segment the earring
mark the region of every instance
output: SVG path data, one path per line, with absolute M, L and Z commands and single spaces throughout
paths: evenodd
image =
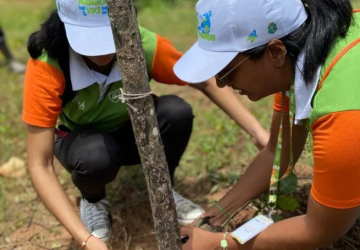
M 284 54 L 284 56 L 286 56 L 288 52 L 287 53 L 287 49 Z M 281 52 L 277 53 L 280 55 Z

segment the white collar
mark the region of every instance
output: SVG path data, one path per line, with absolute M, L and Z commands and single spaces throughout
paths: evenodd
M 305 56 L 305 52 L 303 50 L 299 55 L 295 67 L 294 89 L 295 95 L 295 118 L 294 123 L 298 125 L 302 124 L 302 120 L 309 118 L 310 115 L 313 109 L 312 110 L 311 102 L 314 94 L 317 88 L 321 70 L 321 65 L 317 70 L 313 80 L 307 84 L 305 82 L 303 76 Z
M 114 82 L 120 81 L 122 78 L 120 73 L 118 69 L 117 63 L 114 63 L 113 67 L 109 75 L 110 76 L 104 76 L 107 78 L 99 77 L 99 73 L 92 70 L 87 66 L 81 55 L 77 54 L 70 46 L 69 51 L 69 57 L 70 75 L 73 91 L 77 91 L 88 87 L 96 83 L 101 84 L 105 83 L 105 87 L 106 86 Z M 100 78 L 103 80 L 98 79 Z

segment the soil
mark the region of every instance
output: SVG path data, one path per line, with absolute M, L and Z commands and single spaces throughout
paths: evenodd
M 120 202 L 111 207 L 111 212 L 113 216 L 113 235 L 110 243 L 111 249 L 124 250 L 153 250 L 157 249 L 156 235 L 153 229 L 151 211 L 146 192 L 129 186 L 121 189 L 120 196 L 120 200 L 127 199 L 126 205 Z M 27 250 L 50 249 L 65 249 L 74 250 L 79 248 L 69 234 L 47 211 L 38 199 L 33 204 L 39 208 L 31 215 L 27 224 L 13 232 L 10 237 L 6 239 L 7 245 L 2 245 L 1 250 Z M 296 213 L 282 213 L 283 218 L 299 215 L 306 212 L 307 200 L 310 191 L 311 183 L 312 171 L 311 167 L 305 166 L 296 166 L 296 173 L 298 174 L 300 186 L 295 196 L 301 203 L 300 211 Z M 360 225 L 359 220 L 348 233 L 346 236 L 330 247 L 320 250 L 349 250 L 360 249 Z M 229 224 L 229 228 L 235 228 L 250 219 L 256 213 L 256 209 L 250 205 L 238 214 Z M 71 201 L 78 211 L 78 203 L 80 196 L 76 195 L 70 186 L 67 191 Z M 218 201 L 228 190 L 220 190 L 206 197 L 209 199 Z M 191 177 L 189 183 L 194 181 Z M 207 204 L 202 204 L 205 209 Z
M 112 200 L 112 205 L 110 208 L 113 220 L 113 232 L 110 244 L 110 249 L 123 250 L 158 250 L 156 236 L 153 227 L 151 210 L 146 191 L 146 187 L 132 186 L 131 185 L 119 187 L 115 185 L 114 189 L 119 188 L 115 192 L 113 196 L 118 198 Z M 26 210 L 29 204 L 22 205 L 21 203 L 13 209 L 27 213 L 25 217 L 27 221 L 20 226 L 14 225 L 10 222 L 4 223 L 0 222 L 0 250 L 29 250 L 52 249 L 73 250 L 80 249 L 69 234 L 46 209 L 37 197 L 30 204 L 33 209 Z M 299 188 L 295 195 L 296 198 L 301 204 L 299 211 L 295 213 L 281 213 L 282 217 L 286 218 L 306 213 L 307 205 L 307 200 L 309 195 L 312 179 L 312 167 L 308 166 L 297 165 L 295 171 L 299 179 Z M 360 223 L 358 220 L 348 233 L 341 240 L 329 247 L 320 250 L 353 250 L 360 249 Z M 204 180 L 196 191 L 184 189 L 182 194 L 191 199 L 195 199 L 201 196 L 203 200 L 219 200 L 230 189 L 218 189 L 215 193 L 209 194 L 212 185 Z M 229 228 L 235 228 L 247 221 L 256 213 L 256 209 L 250 205 L 236 216 L 229 224 Z M 67 183 L 62 183 L 75 209 L 78 211 L 78 205 L 80 197 L 79 193 L 70 181 Z M 197 98 L 200 94 L 193 91 L 189 93 L 180 88 L 174 88 L 174 94 L 189 98 Z M 185 185 L 192 186 L 199 182 L 198 177 L 189 177 L 184 180 Z M 55 163 L 55 168 L 59 173 L 62 168 L 59 163 Z M 205 210 L 208 204 L 201 204 Z M 13 197 L 6 197 L 12 200 Z

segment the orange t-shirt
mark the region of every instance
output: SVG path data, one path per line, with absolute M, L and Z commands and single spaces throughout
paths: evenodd
M 36 126 L 43 127 L 55 127 L 58 118 L 62 110 L 62 104 L 61 95 L 63 94 L 65 87 L 65 79 L 60 69 L 55 64 L 51 62 L 53 59 L 47 57 L 44 59 L 30 59 L 27 66 L 25 81 L 23 108 L 23 113 L 22 118 L 25 123 Z M 156 35 L 156 47 L 152 64 L 152 77 L 155 81 L 166 84 L 173 84 L 183 86 L 188 84 L 180 79 L 173 73 L 173 67 L 183 54 L 176 50 L 169 40 L 158 35 Z
M 355 207 L 360 205 L 360 159 L 359 155 L 360 141 L 360 133 L 357 132 L 360 124 L 360 110 L 354 110 L 350 111 L 346 111 L 331 113 L 320 118 L 311 125 L 312 130 L 314 167 L 313 185 L 311 192 L 312 197 L 320 203 L 328 207 L 343 209 Z M 282 93 L 277 93 L 274 97 L 274 110 L 282 112 Z M 284 106 L 284 111 L 289 113 L 289 98 L 286 96 L 286 102 Z
M 346 209 L 360 206 L 360 159 L 359 155 L 360 145 L 360 134 L 358 130 L 360 122 L 360 102 L 359 98 L 360 88 L 358 74 L 358 59 L 360 55 L 360 11 L 356 10 L 353 16 L 354 20 L 347 33 L 346 37 L 336 40 L 329 54 L 327 59 L 322 66 L 319 85 L 316 92 L 312 99 L 312 110 L 309 117 L 306 121 L 306 125 L 312 133 L 313 142 L 314 170 L 313 183 L 311 194 L 316 201 L 325 206 L 338 209 Z M 281 92 L 275 95 L 274 109 L 281 112 Z M 284 110 L 288 110 L 288 100 Z

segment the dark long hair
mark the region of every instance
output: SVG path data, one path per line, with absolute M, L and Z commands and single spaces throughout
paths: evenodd
M 67 38 L 64 24 L 61 20 L 56 10 L 50 14 L 48 19 L 41 25 L 41 29 L 31 34 L 28 40 L 27 48 L 31 58 L 37 58 L 41 55 L 43 50 L 47 51 L 48 56 L 54 58 L 58 58 L 65 53 L 68 53 L 69 43 Z
M 58 58 L 69 52 L 68 51 L 69 47 L 69 43 L 67 38 L 64 24 L 61 20 L 56 9 L 50 15 L 48 19 L 41 25 L 41 29 L 31 34 L 28 40 L 27 48 L 31 58 L 37 59 L 41 55 L 43 50 L 47 51 L 48 56 L 54 58 Z M 138 10 L 135 7 L 136 15 Z
M 306 83 L 310 82 L 314 78 L 317 68 L 325 62 L 335 39 L 340 36 L 344 38 L 350 26 L 353 19 L 352 10 L 352 6 L 350 0 L 302 0 L 305 6 L 309 16 L 306 22 L 296 30 L 290 34 L 280 39 L 287 49 L 289 55 L 295 63 L 300 53 L 304 48 L 306 54 L 304 64 L 303 77 Z M 244 55 L 249 55 L 256 59 L 261 57 L 264 53 L 268 45 L 263 45 L 245 52 Z

